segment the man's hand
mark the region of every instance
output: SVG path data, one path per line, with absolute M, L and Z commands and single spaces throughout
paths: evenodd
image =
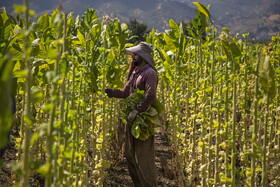
M 113 97 L 113 89 L 109 88 L 108 88 L 104 90 L 106 91 L 105 92 L 109 98 Z
M 132 124 L 134 121 L 136 117 L 139 112 L 137 110 L 133 109 L 129 114 L 127 117 L 127 120 L 128 124 Z

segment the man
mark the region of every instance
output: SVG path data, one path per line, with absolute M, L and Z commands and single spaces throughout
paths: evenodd
M 129 73 L 128 81 L 127 82 L 123 89 L 112 89 L 108 88 L 105 91 L 109 97 L 123 98 L 127 98 L 129 95 L 133 94 L 135 89 L 143 90 L 145 91 L 144 98 L 141 102 L 137 104 L 132 112 L 128 115 L 127 119 L 127 123 L 125 124 L 126 138 L 125 148 L 126 148 L 125 152 L 128 164 L 129 173 L 133 181 L 135 186 L 140 187 L 153 187 L 157 186 L 157 181 L 155 161 L 154 136 L 150 136 L 146 141 L 142 141 L 133 137 L 131 133 L 131 125 L 135 119 L 138 113 L 146 111 L 156 99 L 156 91 L 158 83 L 158 78 L 152 54 L 153 50 L 151 46 L 144 42 L 140 42 L 139 45 L 125 49 L 128 54 L 131 55 L 133 60 L 131 66 L 132 73 Z

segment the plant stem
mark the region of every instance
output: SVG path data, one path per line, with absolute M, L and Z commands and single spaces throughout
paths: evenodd
M 229 140 L 227 138 L 228 138 L 229 130 L 229 108 L 228 104 L 229 100 L 229 83 L 228 66 L 228 59 L 226 60 L 225 69 L 226 67 L 225 72 L 226 70 L 225 74 L 226 88 L 226 93 L 225 100 L 226 98 L 225 105 L 225 121 L 226 135 L 226 139 L 225 140 L 226 144 L 225 153 L 226 151 L 225 158 L 225 174 L 226 180 L 228 177 L 229 169 L 228 164 L 229 166 L 228 160 L 229 154 L 229 150 L 228 146 Z M 229 185 L 228 181 L 227 179 L 225 185 L 227 186 Z
M 66 82 L 66 75 L 62 77 L 61 91 L 60 94 L 60 114 L 59 118 L 61 122 L 61 127 L 59 132 L 58 141 L 58 156 L 60 152 L 60 145 L 65 145 L 65 139 L 60 136 L 64 136 L 63 135 L 65 124 L 65 100 L 66 96 L 65 92 Z M 67 22 L 67 17 L 65 13 L 64 16 L 64 23 L 63 42 L 63 49 L 62 47 L 64 57 L 66 61 L 68 61 L 66 53 L 66 40 Z M 61 183 L 62 183 L 63 179 L 63 166 L 60 166 L 57 178 L 58 178 Z M 62 163 L 64 163 L 63 161 L 65 160 L 64 155 L 62 159 L 63 160 Z M 65 70 L 68 71 L 68 70 L 69 69 Z M 63 140 L 64 142 L 64 143 L 62 142 Z
M 247 98 L 248 80 L 248 73 L 247 50 L 247 37 L 246 35 L 245 41 L 245 45 L 244 49 L 245 53 L 244 57 L 244 61 L 243 63 L 245 67 L 244 71 L 245 71 L 244 79 L 245 83 L 244 94 L 244 107 L 243 105 L 244 111 L 243 111 L 244 113 L 243 128 L 244 132 L 244 145 L 243 150 L 246 151 L 248 150 L 247 139 L 248 138 L 247 133 L 248 133 L 247 130 L 248 113 L 249 109 L 247 105 Z M 245 155 L 245 159 L 244 157 L 245 163 L 245 168 L 249 167 L 249 163 L 247 154 L 245 153 L 244 153 Z
M 26 31 L 24 50 L 24 55 L 26 66 L 27 73 L 26 77 L 25 90 L 25 102 L 24 117 L 25 127 L 24 142 L 22 171 L 23 171 L 22 181 L 21 182 L 22 186 L 29 186 L 29 156 L 30 138 L 31 128 L 33 124 L 32 120 L 31 111 L 31 93 L 32 79 L 31 75 L 30 58 L 29 60 L 30 55 L 28 51 L 29 51 L 29 46 L 30 44 L 29 39 L 29 35 L 28 31 L 29 27 L 29 11 L 28 0 L 24 0 L 24 4 L 26 8 L 25 13 L 25 33 Z
M 256 140 L 257 132 L 258 114 L 258 109 L 257 111 L 258 105 L 258 90 L 259 72 L 260 56 L 259 51 L 259 47 L 258 45 L 256 49 L 257 55 L 257 61 L 256 70 L 255 83 L 254 108 L 254 125 L 252 139 L 252 152 L 253 150 L 252 157 L 251 167 L 252 171 L 251 182 L 251 187 L 253 187 L 255 186 L 255 182 L 256 164 Z
M 237 80 L 236 73 L 236 67 L 234 59 L 232 57 L 233 69 L 233 111 L 232 128 L 232 149 L 231 164 L 232 168 L 231 172 L 232 184 L 233 187 L 235 186 L 235 170 L 236 148 L 236 114 L 236 107 L 237 97 L 236 93 L 237 89 L 236 78 Z
M 219 165 L 219 154 L 220 148 L 219 150 L 220 142 L 220 138 L 221 122 L 222 124 L 221 119 L 221 104 L 222 98 L 223 82 L 221 82 L 220 86 L 220 90 L 219 99 L 220 101 L 218 105 L 218 128 L 216 130 L 216 147 L 215 164 L 215 186 L 219 186 L 220 185 L 219 176 L 220 172 Z
M 262 177 L 262 183 L 263 187 L 266 187 L 267 185 L 267 161 L 266 157 L 267 151 L 266 146 L 267 148 L 267 136 L 268 130 L 267 132 L 268 127 L 269 119 L 268 121 L 269 115 L 269 92 L 267 92 L 267 101 L 266 110 L 264 131 L 264 135 L 263 152 L 263 160 Z

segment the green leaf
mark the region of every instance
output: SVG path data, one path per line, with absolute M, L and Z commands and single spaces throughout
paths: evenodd
M 43 93 L 42 89 L 37 86 L 32 86 L 31 88 L 31 92 L 32 98 L 34 101 L 39 103 L 43 101 L 44 94 Z
M 47 177 L 48 175 L 48 173 L 50 165 L 48 161 L 47 163 L 38 168 L 36 171 L 42 175 L 43 177 Z
M 25 121 L 27 125 L 31 127 L 34 122 L 34 119 L 31 119 L 33 118 L 26 115 L 24 117 L 24 123 Z
M 64 78 L 65 77 L 67 76 L 69 63 L 68 62 L 64 57 L 61 62 L 61 72 Z
M 85 38 L 84 35 L 79 31 L 81 30 L 76 31 L 78 32 L 78 38 L 81 44 L 85 46 L 86 44 Z
M 179 38 L 180 34 L 180 29 L 176 22 L 172 19 L 170 19 L 169 22 L 169 27 L 174 31 L 176 38 Z
M 214 87 L 209 87 L 204 90 L 208 93 L 211 92 L 212 92 L 213 88 Z
M 146 116 L 146 119 L 151 122 L 154 126 L 161 126 L 161 122 L 160 121 L 158 115 L 154 115 L 156 116 Z
M 49 70 L 51 71 L 46 72 L 45 76 L 46 76 L 48 84 L 49 83 L 53 83 L 58 81 L 59 77 L 58 74 L 57 76 L 54 70 Z
M 208 17 L 210 22 L 211 22 L 212 25 L 213 23 L 213 21 L 211 19 L 211 15 L 209 11 L 205 6 L 198 2 L 193 2 L 193 4 L 195 4 L 198 8 L 198 10 L 202 13 L 207 17 Z
M 7 136 L 12 124 L 12 105 L 11 101 L 12 87 L 12 72 L 14 65 L 9 56 L 5 56 L 4 58 L 0 59 L 0 110 L 0 148 L 3 148 L 7 143 Z
M 266 55 L 265 58 L 265 59 L 262 63 L 261 69 L 260 72 L 260 82 L 264 91 L 265 91 L 265 94 L 269 94 L 269 98 L 272 99 L 274 98 L 276 91 L 275 74 L 274 68 L 272 67 L 271 63 L 270 56 Z
M 46 14 L 45 14 L 40 17 L 39 18 L 37 22 L 38 24 L 38 28 L 43 31 L 49 27 L 49 17 L 47 12 Z
M 172 71 L 172 66 L 166 61 L 165 60 L 163 64 L 165 71 L 165 75 L 168 80 L 172 83 L 173 81 L 172 74 L 173 76 Z
M 115 55 L 113 50 L 110 50 L 107 56 L 107 62 L 111 62 L 115 59 Z
M 140 127 L 138 123 L 134 122 L 132 126 L 131 131 L 132 134 L 136 139 L 139 138 L 141 131 Z
M 221 39 L 223 47 L 224 47 L 227 57 L 230 59 L 233 57 L 237 57 L 241 56 L 241 52 L 239 48 L 236 44 L 233 39 L 230 35 L 223 31 L 220 35 L 219 38 Z
M 48 52 L 47 50 L 48 58 L 51 59 L 56 59 L 57 55 L 57 49 L 53 48 L 49 48 Z
M 164 39 L 167 45 L 170 50 L 175 51 L 177 49 L 178 45 L 175 39 L 174 38 L 170 38 L 172 37 L 166 33 L 164 33 Z
M 4 33 L 4 39 L 6 40 L 10 40 L 10 38 L 12 35 L 13 28 L 12 27 L 7 15 L 5 14 L 1 15 L 2 19 L 7 21 L 3 21 L 3 27 L 0 29 L 4 28 L 2 32 L 1 30 L 0 33 L 4 32 L 2 33 Z
M 174 64 L 173 60 L 169 57 L 165 51 L 165 50 L 162 49 L 162 53 L 164 56 L 166 60 L 166 62 L 165 60 L 163 64 L 165 71 L 165 75 L 170 81 L 171 83 L 173 80 L 173 73 L 172 64 Z
M 31 146 L 35 144 L 34 143 L 39 139 L 39 134 L 40 133 L 37 132 L 33 133 L 30 143 L 31 143 Z
M 161 112 L 165 110 L 164 107 L 164 106 L 157 98 L 155 101 L 151 106 L 157 110 L 158 114 L 162 113 Z
M 21 47 L 19 45 L 14 43 L 10 49 L 10 50 L 13 55 L 14 60 L 22 60 L 23 56 L 23 51 Z
M 31 18 L 35 17 L 36 15 L 35 11 L 33 10 L 29 10 L 28 13 Z
M 14 4 L 14 9 L 16 13 L 20 15 L 21 14 L 25 12 L 26 8 L 26 7 L 18 4 Z
M 31 52 L 31 56 L 36 57 L 38 55 L 40 46 L 40 38 L 38 38 L 34 40 L 31 44 L 31 48 L 32 48 Z
M 143 113 L 144 114 L 148 116 L 154 116 L 158 114 L 157 110 L 155 108 L 151 107 L 148 109 L 148 110 Z
M 155 133 L 154 125 L 150 124 L 149 127 L 149 131 L 150 135 L 154 135 Z M 158 127 L 160 127 L 159 124 Z
M 92 8 L 87 8 L 87 10 L 85 16 L 85 22 L 87 26 L 93 25 L 92 24 L 92 22 L 97 18 L 95 14 L 96 10 L 95 10 Z

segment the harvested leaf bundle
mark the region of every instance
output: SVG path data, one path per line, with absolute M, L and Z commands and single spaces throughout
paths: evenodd
M 131 127 L 131 132 L 134 137 L 138 139 L 143 141 L 148 139 L 150 135 L 154 135 L 154 125 L 160 125 L 159 114 L 164 110 L 163 107 L 160 102 L 156 99 L 156 100 L 147 111 L 138 114 L 135 119 L 133 123 L 134 124 L 129 124 L 133 127 Z M 135 93 L 122 101 L 125 107 L 121 110 L 123 117 L 124 122 L 125 120 L 129 114 L 134 108 L 144 97 L 144 91 L 137 90 Z

